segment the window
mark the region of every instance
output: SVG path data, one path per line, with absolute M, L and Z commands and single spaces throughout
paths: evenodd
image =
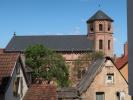
M 13 82 L 13 95 L 17 97 L 18 95 L 18 91 L 19 85 L 20 77 L 16 77 Z
M 103 31 L 103 25 L 101 24 L 99 24 L 99 31 Z
M 103 40 L 99 40 L 99 49 L 103 49 Z
M 110 50 L 110 45 L 111 41 L 109 39 L 108 41 L 108 50 Z
M 116 92 L 117 100 L 125 100 L 125 93 L 123 92 Z
M 96 100 L 105 100 L 105 96 L 104 92 L 96 92 Z
M 108 84 L 110 84 L 114 83 L 114 74 L 107 74 L 106 79 L 106 83 Z
M 23 94 L 23 77 L 21 77 L 21 88 L 20 86 L 21 90 L 20 88 L 21 92 L 20 90 L 21 96 L 22 98 Z
M 90 30 L 93 31 L 93 24 L 90 24 Z
M 78 79 L 81 79 L 85 73 L 86 72 L 85 68 L 84 70 L 78 70 Z
M 108 26 L 108 30 L 109 32 L 111 28 L 111 24 L 109 22 Z

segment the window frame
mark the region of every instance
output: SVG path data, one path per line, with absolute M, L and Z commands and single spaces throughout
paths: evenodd
M 105 92 L 96 92 L 96 100 L 105 100 Z M 98 96 L 102 96 L 102 99 L 97 98 Z

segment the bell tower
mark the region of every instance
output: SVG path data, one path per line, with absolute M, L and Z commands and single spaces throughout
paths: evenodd
M 93 41 L 94 41 L 94 50 L 97 51 L 101 51 L 106 55 L 104 56 L 108 56 L 113 57 L 113 28 L 112 24 L 113 20 L 102 11 L 101 10 L 97 11 L 88 21 L 87 19 L 87 32 L 88 38 Z

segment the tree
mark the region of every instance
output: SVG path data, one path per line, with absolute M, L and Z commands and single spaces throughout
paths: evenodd
M 28 47 L 25 52 L 26 60 L 26 65 L 30 67 L 34 70 L 32 76 L 33 80 L 37 79 L 41 79 L 41 81 L 47 81 L 48 85 L 53 79 L 55 82 L 55 79 L 59 87 L 65 87 L 69 85 L 69 76 L 68 67 L 65 63 L 65 59 L 59 54 L 58 54 L 52 50 L 43 46 L 44 45 L 34 45 L 29 47 Z

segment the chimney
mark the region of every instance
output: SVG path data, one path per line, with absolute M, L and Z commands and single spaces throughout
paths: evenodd
M 128 43 L 127 41 L 124 45 L 124 56 L 127 56 L 128 54 Z

